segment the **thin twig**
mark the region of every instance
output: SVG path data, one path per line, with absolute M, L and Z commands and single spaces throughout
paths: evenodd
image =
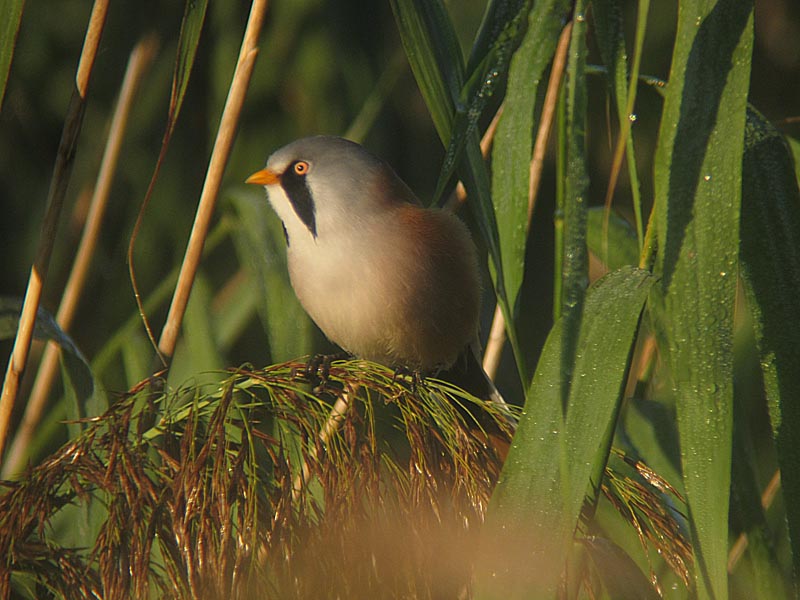
M 26 365 L 34 330 L 35 318 L 39 307 L 45 278 L 48 270 L 54 242 L 70 176 L 86 104 L 86 94 L 100 39 L 107 15 L 109 0 L 95 0 L 92 10 L 77 71 L 76 82 L 67 112 L 54 166 L 38 249 L 30 275 L 14 345 L 7 370 L 0 399 L 0 458 L 2 456 L 8 434 L 11 416 L 19 387 L 19 382 Z
M 529 195 L 526 230 L 529 229 L 541 182 L 545 156 L 555 114 L 558 96 L 567 60 L 567 52 L 571 35 L 572 22 L 569 22 L 563 29 L 558 41 L 541 115 L 539 128 L 537 132 L 532 159 L 530 164 Z
M 635 120 L 634 109 L 638 84 L 638 78 L 641 60 L 641 53 L 649 8 L 649 1 L 639 3 L 639 18 L 637 24 L 634 58 L 630 75 L 625 114 L 620 117 L 620 128 L 613 156 L 610 176 L 604 200 L 602 250 L 602 259 L 604 263 L 608 264 L 608 234 L 611 210 L 611 206 L 625 155 L 633 122 Z M 637 211 L 637 238 L 640 244 L 642 243 L 641 229 L 641 214 Z M 632 163 L 628 166 L 632 168 Z
M 157 42 L 155 36 L 148 36 L 137 44 L 130 56 L 121 88 L 118 102 L 110 124 L 109 134 L 80 242 L 56 317 L 61 330 L 68 331 L 71 326 L 87 277 L 98 239 L 131 108 L 139 85 L 156 52 Z M 46 348 L 23 416 L 2 471 L 2 477 L 8 477 L 19 470 L 30 441 L 43 413 L 49 393 L 57 372 L 59 352 L 58 346 L 51 341 Z
M 502 350 L 506 340 L 505 322 L 500 304 L 497 302 L 490 329 L 489 336 L 488 336 L 482 362 L 482 366 L 484 371 L 491 380 L 495 379 L 502 355 Z
M 800 116 L 790 116 L 776 122 L 775 121 L 775 125 L 779 126 L 800 123 Z
M 192 286 L 199 264 L 225 167 L 232 147 L 239 118 L 258 52 L 257 44 L 267 8 L 267 0 L 254 0 L 252 5 L 237 64 L 221 119 L 193 226 L 178 281 L 169 311 L 158 345 L 159 352 L 168 359 L 173 355 Z
M 503 106 L 501 105 L 484 133 L 480 143 L 480 147 L 483 157 L 487 157 L 501 116 L 503 111 Z M 445 210 L 455 210 L 466 201 L 467 196 L 465 187 L 459 180 L 453 193 L 448 199 L 444 206 Z
M 319 440 L 322 445 L 327 445 L 332 436 L 338 431 L 344 421 L 351 404 L 351 399 L 357 392 L 359 388 L 346 384 L 345 390 L 342 394 L 336 401 L 330 413 L 328 418 L 320 430 L 319 435 Z M 309 460 L 304 460 L 300 471 L 293 482 L 292 493 L 292 498 L 295 502 L 299 497 L 310 478 L 310 469 Z M 312 444 L 309 451 L 310 459 L 315 461 L 318 457 L 316 449 L 318 445 Z
M 727 573 L 732 573 L 749 545 L 748 533 L 742 532 L 739 536 L 729 552 L 727 567 Z M 781 484 L 780 472 L 778 469 L 774 474 L 761 496 L 761 505 L 763 510 L 767 510 L 772 504 Z
M 551 130 L 560 88 L 566 63 L 567 52 L 572 28 L 571 20 L 561 32 L 554 57 L 550 76 L 546 93 L 530 166 L 529 194 L 526 227 L 526 232 L 529 231 L 541 181 L 544 159 Z M 506 338 L 504 317 L 498 303 L 495 311 L 483 359 L 483 367 L 490 379 L 494 379 Z
M 649 381 L 656 363 L 658 346 L 654 335 L 651 334 L 645 337 L 640 347 L 636 349 L 633 360 L 633 366 L 630 371 L 630 375 L 626 384 L 624 398 L 639 398 L 641 393 L 640 389 Z

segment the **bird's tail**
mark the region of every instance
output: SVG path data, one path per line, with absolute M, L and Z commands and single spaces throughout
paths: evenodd
M 483 369 L 479 357 L 479 347 L 477 341 L 465 348 L 462 354 L 454 365 L 438 374 L 438 377 L 456 385 L 475 397 L 486 402 L 491 402 L 497 410 L 494 415 L 490 415 L 486 410 L 476 405 L 471 406 L 466 409 L 470 416 L 493 442 L 494 446 L 507 446 L 516 428 L 517 421 L 507 403 L 498 389 Z M 498 424 L 498 413 L 503 422 Z

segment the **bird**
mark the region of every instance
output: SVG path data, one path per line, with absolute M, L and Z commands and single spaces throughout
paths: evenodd
M 265 186 L 269 202 L 283 224 L 290 282 L 302 306 L 328 339 L 354 357 L 421 374 L 455 373 L 453 382 L 478 397 L 503 403 L 502 396 L 484 373 L 477 358 L 482 286 L 476 247 L 466 226 L 451 210 L 425 207 L 387 162 L 353 141 L 334 136 L 311 136 L 290 143 L 270 154 L 265 167 L 249 176 L 245 183 Z

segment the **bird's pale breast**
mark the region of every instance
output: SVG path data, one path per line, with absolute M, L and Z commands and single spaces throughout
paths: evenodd
M 464 225 L 452 214 L 403 204 L 396 207 L 389 218 L 360 222 L 358 231 L 342 231 L 338 237 L 318 237 L 313 248 L 289 246 L 289 265 L 293 286 L 303 306 L 328 338 L 356 356 L 392 366 L 403 366 L 425 370 L 450 365 L 477 334 L 480 289 L 477 262 L 474 246 Z

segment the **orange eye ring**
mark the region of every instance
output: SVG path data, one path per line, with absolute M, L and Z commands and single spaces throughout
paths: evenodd
M 310 166 L 306 161 L 297 161 L 293 166 L 293 170 L 295 174 L 302 176 L 306 175 L 308 173 Z

